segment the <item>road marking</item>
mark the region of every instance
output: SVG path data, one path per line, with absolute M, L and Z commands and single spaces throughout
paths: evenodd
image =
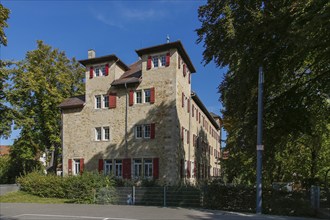
M 137 219 L 121 218 L 109 218 L 101 217 L 85 216 L 78 216 L 62 215 L 52 215 L 36 214 L 19 214 L 21 215 L 12 216 L 15 218 L 26 216 L 30 216 L 45 217 L 55 217 L 68 218 L 72 218 L 89 219 L 93 219 L 110 220 L 139 220 Z

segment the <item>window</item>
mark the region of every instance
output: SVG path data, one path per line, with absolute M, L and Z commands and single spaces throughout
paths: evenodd
M 115 160 L 115 177 L 120 178 L 122 177 L 122 160 Z
M 79 159 L 75 159 L 74 162 L 74 166 L 73 175 L 79 175 L 80 173 L 80 160 Z
M 104 174 L 107 175 L 111 175 L 113 172 L 112 160 L 105 160 L 104 163 Z
M 97 67 L 95 67 L 94 72 L 95 70 L 95 75 L 96 77 L 100 76 L 100 69 L 97 65 Z
M 144 89 L 144 98 L 145 100 L 144 99 L 145 103 L 150 103 L 151 92 L 150 89 L 146 89 L 145 91 Z
M 103 65 L 100 67 L 101 73 L 99 73 L 103 76 L 107 75 L 106 74 L 106 67 L 107 66 Z
M 134 102 L 138 103 L 142 103 L 142 91 L 140 90 L 135 92 L 136 97 L 136 101 Z
M 191 175 L 193 179 L 195 176 L 195 164 L 193 160 L 191 163 Z
M 96 128 L 95 129 L 95 140 L 100 141 L 102 137 L 101 128 L 102 127 L 98 127 Z
M 136 128 L 136 133 L 135 131 L 136 138 L 142 138 L 143 136 L 142 125 L 137 125 Z
M 159 66 L 158 60 L 158 56 L 154 56 L 153 59 L 153 67 L 156 68 Z
M 105 95 L 103 95 L 103 98 L 104 108 L 109 108 L 109 96 Z
M 100 109 L 101 107 L 101 95 L 97 95 L 96 97 L 95 95 L 95 107 L 96 109 Z
M 143 125 L 136 125 L 135 128 L 135 137 L 138 139 L 144 138 L 146 139 L 150 139 L 151 137 L 151 124 L 147 124 Z
M 109 141 L 110 139 L 110 129 L 107 125 L 107 127 L 96 127 L 95 130 L 95 140 L 98 141 Z
M 144 177 L 148 178 L 152 178 L 153 174 L 153 168 L 152 159 L 144 159 Z
M 110 136 L 110 132 L 109 127 L 103 127 L 103 136 L 104 134 L 103 140 L 109 140 Z
M 160 57 L 161 65 L 162 66 L 166 66 L 166 57 L 167 56 L 163 55 Z
M 151 132 L 151 128 L 150 124 L 146 124 L 145 126 L 144 124 L 144 138 L 150 138 Z
M 142 160 L 140 159 L 134 159 L 133 162 L 133 170 L 134 168 L 133 172 L 135 173 L 133 173 L 135 178 L 138 178 L 142 176 Z

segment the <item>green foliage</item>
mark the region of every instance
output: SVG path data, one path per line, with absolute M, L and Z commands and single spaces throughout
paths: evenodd
M 18 192 L 12 192 L 4 194 L 6 195 L 1 195 L 0 198 L 1 203 L 31 203 L 50 204 L 56 204 L 71 203 L 73 202 L 67 199 L 51 198 L 45 198 L 29 194 L 29 193 L 21 191 L 16 191 Z
M 6 184 L 10 182 L 9 179 L 10 162 L 10 157 L 8 156 L 0 156 L 0 184 Z
M 14 160 L 20 165 L 16 171 L 16 175 L 31 171 L 30 166 L 24 165 L 38 160 L 42 152 L 55 150 L 55 162 L 54 167 L 56 167 L 57 157 L 60 153 L 61 141 L 60 136 L 61 118 L 61 114 L 58 106 L 64 99 L 84 92 L 84 85 L 83 81 L 84 75 L 84 70 L 78 62 L 74 59 L 71 60 L 66 57 L 65 53 L 45 44 L 41 41 L 37 41 L 37 49 L 27 52 L 25 59 L 21 61 L 10 62 L 3 62 L 1 68 L 1 72 L 6 78 L 4 86 L 3 94 L 5 98 L 5 104 L 0 106 L 0 110 L 8 114 L 7 120 L 5 124 L 0 126 L 7 126 L 7 130 L 1 127 L 1 130 L 10 131 L 11 120 L 14 119 L 15 129 L 21 129 L 19 138 L 14 143 L 11 153 Z M 9 135 L 2 131 L 1 135 Z M 25 167 L 25 171 L 21 169 Z
M 4 32 L 4 28 L 7 28 L 8 26 L 7 22 L 6 22 L 9 17 L 10 10 L 6 8 L 0 3 L 0 45 L 3 44 L 1 45 L 7 46 L 7 40 L 6 36 Z
M 204 197 L 204 207 L 206 208 L 223 210 L 245 212 L 255 212 L 256 206 L 256 188 L 248 186 L 242 186 L 224 185 L 214 181 L 207 186 Z M 280 191 L 272 189 L 267 189 L 263 188 L 263 214 L 283 215 L 306 216 L 312 216 L 314 213 L 310 206 L 309 195 L 308 191 L 302 191 L 292 192 Z
M 44 197 L 63 198 L 70 199 L 70 201 L 77 203 L 94 203 L 100 201 L 105 204 L 112 202 L 115 198 L 114 181 L 107 176 L 104 176 L 97 173 L 84 172 L 82 175 L 76 176 L 70 176 L 62 177 L 54 175 L 45 175 L 39 172 L 32 172 L 17 179 L 17 183 L 21 186 L 21 190 L 37 196 Z
M 263 177 L 265 185 L 269 185 L 274 181 L 303 181 L 310 178 L 312 183 L 321 176 L 329 165 L 330 107 L 330 58 L 328 37 L 330 33 L 327 23 L 330 19 L 330 3 L 326 1 L 311 0 L 295 1 L 268 1 L 256 0 L 252 1 L 216 0 L 209 0 L 207 4 L 199 8 L 199 18 L 202 24 L 197 33 L 199 37 L 198 42 L 204 41 L 204 60 L 206 64 L 213 60 L 219 67 L 227 67 L 228 71 L 219 87 L 220 97 L 224 107 L 223 112 L 224 127 L 228 133 L 226 146 L 230 153 L 229 159 L 224 161 L 222 165 L 230 183 L 235 178 L 241 179 L 246 185 L 255 182 L 256 153 L 256 140 L 258 68 L 262 65 L 265 73 L 264 96 L 264 136 Z

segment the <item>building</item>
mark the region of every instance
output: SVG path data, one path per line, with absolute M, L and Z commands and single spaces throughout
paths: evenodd
M 97 170 L 106 174 L 110 173 L 119 178 L 131 179 L 150 178 L 156 179 L 163 184 L 176 184 L 180 181 L 193 182 L 218 175 L 219 171 L 218 159 L 220 155 L 220 132 L 221 120 L 219 116 L 210 114 L 196 94 L 191 89 L 191 74 L 195 73 L 195 69 L 181 42 L 177 41 L 164 44 L 136 50 L 139 60 L 128 66 L 115 55 L 96 57 L 93 50 L 88 51 L 88 59 L 79 61 L 86 69 L 86 94 L 69 98 L 59 105 L 62 112 L 63 169 L 64 175 L 75 175 L 85 170 Z
M 7 145 L 0 145 L 0 157 L 3 156 L 9 155 L 10 154 L 11 146 Z

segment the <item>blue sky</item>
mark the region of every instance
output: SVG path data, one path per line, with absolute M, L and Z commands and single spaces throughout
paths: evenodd
M 64 51 L 69 58 L 74 57 L 79 60 L 87 58 L 87 49 L 94 49 L 97 57 L 114 53 L 128 65 L 139 59 L 134 50 L 142 48 L 165 43 L 168 34 L 171 41 L 181 40 L 198 73 L 192 75 L 192 88 L 199 96 L 208 110 L 220 115 L 221 104 L 218 100 L 217 88 L 223 77 L 224 69 L 216 68 L 214 63 L 203 66 L 203 43 L 196 45 L 197 35 L 195 30 L 202 25 L 198 20 L 198 7 L 207 3 L 203 0 L 169 0 L 159 1 L 155 0 L 143 1 L 105 1 L 32 1 L 2 0 L 1 2 L 5 7 L 10 9 L 11 13 L 8 22 L 9 27 L 5 31 L 8 41 L 8 47 L 1 47 L 1 60 L 20 60 L 24 58 L 27 51 L 35 49 L 37 40 L 42 40 L 47 44 Z M 0 139 L 2 145 L 11 144 L 17 135 L 17 131 L 7 140 Z

